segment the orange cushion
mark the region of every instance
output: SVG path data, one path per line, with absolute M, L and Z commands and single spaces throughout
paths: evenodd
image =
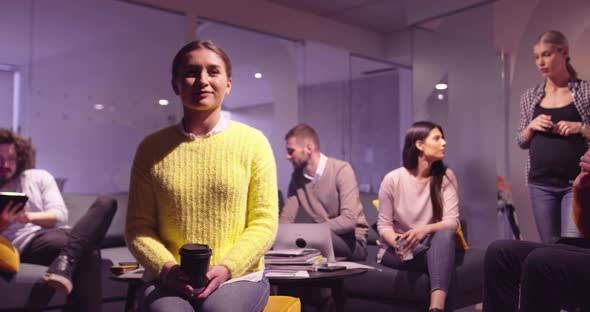
M 15 273 L 19 271 L 19 267 L 20 261 L 18 250 L 8 240 L 2 236 L 0 236 L 0 271 L 11 273 Z
M 459 225 L 456 232 L 456 249 L 461 250 L 469 250 L 470 247 L 469 246 L 466 240 L 462 231 L 461 225 L 459 223 Z
M 460 223 L 456 231 L 456 246 L 458 250 L 467 250 L 470 248 L 466 240 L 462 231 L 462 230 Z M 378 211 L 379 208 L 379 200 L 377 199 L 372 202 L 374 206 Z
M 292 297 L 288 296 L 270 296 L 267 304 L 263 311 L 264 312 L 301 312 L 301 304 L 299 298 Z

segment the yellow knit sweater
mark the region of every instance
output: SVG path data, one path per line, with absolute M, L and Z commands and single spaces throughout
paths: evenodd
M 201 139 L 192 140 L 181 134 L 176 126 L 165 128 L 145 138 L 138 147 L 132 168 L 126 226 L 126 239 L 130 251 L 152 276 L 158 276 L 164 263 L 170 261 L 179 262 L 179 248 L 186 243 L 208 244 L 212 249 L 211 266 L 222 265 L 230 269 L 232 279 L 264 268 L 263 255 L 270 248 L 275 237 L 278 219 L 278 206 L 275 162 L 270 145 L 264 136 L 257 130 L 238 122 L 231 122 L 228 129 L 220 133 Z

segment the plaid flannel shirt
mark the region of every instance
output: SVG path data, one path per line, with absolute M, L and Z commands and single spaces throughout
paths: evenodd
M 535 108 L 541 101 L 545 95 L 545 82 L 529 89 L 522 95 L 520 102 L 520 121 L 516 137 L 518 145 L 523 149 L 529 149 L 530 145 L 530 140 L 526 141 L 523 135 L 523 131 L 532 120 Z M 574 100 L 574 104 L 584 124 L 590 124 L 590 82 L 583 80 L 572 80 L 568 83 L 568 87 L 572 94 Z M 525 184 L 528 183 L 528 177 L 530 169 L 530 154 L 527 158 L 525 169 Z M 590 143 L 587 138 L 587 143 Z

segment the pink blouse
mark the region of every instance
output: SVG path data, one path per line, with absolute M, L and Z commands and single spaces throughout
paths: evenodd
M 405 167 L 401 167 L 392 171 L 386 175 L 381 184 L 379 191 L 379 206 L 378 229 L 380 236 L 388 230 L 392 230 L 396 233 L 401 234 L 415 227 L 432 223 L 433 214 L 430 196 L 430 182 L 431 178 L 425 179 L 419 179 L 411 174 Z M 443 178 L 442 189 L 443 213 L 442 222 L 450 224 L 450 228 L 457 228 L 459 223 L 458 188 L 456 178 L 452 170 L 447 169 L 446 174 Z

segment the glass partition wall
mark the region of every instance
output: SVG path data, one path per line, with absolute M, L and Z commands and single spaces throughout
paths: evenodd
M 22 133 L 31 137 L 37 151 L 37 166 L 67 180 L 64 191 L 72 193 L 105 193 L 127 191 L 131 165 L 137 144 L 148 134 L 166 126 L 178 123 L 183 114 L 181 104 L 170 87 L 170 63 L 177 50 L 187 41 L 185 15 L 118 1 L 91 1 L 83 4 L 70 0 L 58 0 L 49 4 L 41 1 L 25 0 L 2 5 L 0 17 L 12 26 L 0 29 L 0 38 L 7 48 L 0 51 L 0 60 L 22 70 L 22 97 L 18 122 Z M 378 60 L 369 59 L 346 50 L 317 42 L 275 36 L 199 18 L 193 38 L 213 40 L 227 51 L 233 63 L 233 86 L 223 108 L 225 116 L 260 129 L 269 139 L 277 161 L 279 188 L 286 194 L 292 167 L 285 157 L 285 133 L 296 124 L 306 122 L 318 130 L 321 140 L 321 150 L 326 155 L 348 161 L 354 166 L 362 191 L 376 192 L 383 175 L 400 164 L 400 137 L 403 112 L 411 112 L 411 70 Z M 11 96 L 10 79 L 2 75 L 0 96 Z M 13 121 L 4 121 L 9 114 L 2 114 L 2 126 L 11 127 Z
M 149 133 L 178 121 L 179 105 L 170 86 L 170 63 L 176 51 L 184 42 L 185 16 L 117 1 L 86 1 L 58 0 L 49 2 L 25 0 L 0 3 L 0 18 L 6 27 L 0 27 L 0 38 L 3 48 L 0 52 L 0 62 L 18 67 L 22 79 L 20 115 L 17 121 L 23 134 L 30 136 L 36 149 L 36 167 L 47 169 L 56 176 L 66 178 L 65 191 L 72 193 L 107 193 L 128 190 L 130 169 L 135 150 L 141 139 Z M 2 120 L 11 114 L 2 114 Z
M 286 194 L 292 168 L 286 159 L 284 136 L 289 129 L 299 123 L 307 123 L 316 129 L 320 137 L 321 150 L 325 155 L 348 161 L 354 167 L 361 189 L 367 192 L 377 192 L 383 175 L 400 164 L 400 80 L 399 68 L 393 64 L 352 54 L 346 50 L 315 42 L 287 39 L 231 26 L 211 21 L 200 20 L 197 35 L 198 39 L 211 39 L 228 51 L 234 69 L 232 90 L 223 107 L 232 119 L 246 123 L 262 130 L 272 144 L 278 168 L 279 188 Z M 410 80 L 411 76 L 405 75 L 401 79 Z M 406 100 L 404 105 L 412 105 Z
M 298 85 L 303 81 L 301 67 L 304 62 L 302 53 L 304 45 L 301 41 L 287 39 L 211 21 L 200 19 L 197 32 L 197 38 L 203 40 L 212 40 L 227 52 L 232 62 L 232 90 L 225 100 L 223 107 L 230 119 L 242 122 L 261 130 L 269 140 L 273 149 L 277 165 L 279 189 L 286 194 L 292 168 L 286 159 L 284 135 L 290 128 L 298 123 Z
M 493 26 L 493 11 L 485 7 L 481 7 L 446 18 L 435 31 L 415 30 L 413 34 L 413 86 L 415 119 L 431 120 L 442 125 L 447 140 L 445 163 L 453 170 L 459 183 L 459 190 L 461 218 L 467 220 L 470 244 L 483 247 L 498 237 L 496 220 L 497 204 L 496 176 L 505 173 L 498 164 L 505 161 L 506 144 L 515 144 L 513 139 L 507 139 L 506 96 L 508 86 L 502 76 L 506 66 L 496 48 Z

